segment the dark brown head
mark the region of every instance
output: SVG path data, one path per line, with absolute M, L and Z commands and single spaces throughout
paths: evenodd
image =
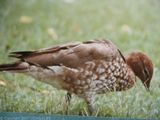
M 150 86 L 151 79 L 153 74 L 153 65 L 151 60 L 147 55 L 142 52 L 138 51 L 134 51 L 134 52 L 129 53 L 127 57 L 126 55 L 126 61 L 127 63 L 131 68 L 134 72 L 136 76 L 140 79 L 147 90 L 149 90 Z

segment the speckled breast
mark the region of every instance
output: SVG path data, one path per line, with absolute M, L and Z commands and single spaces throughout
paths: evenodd
M 64 88 L 65 89 L 71 92 L 78 94 L 82 94 L 87 91 L 89 91 L 97 93 L 104 93 L 110 91 L 120 91 L 125 90 L 131 88 L 134 84 L 135 79 L 135 75 L 134 74 L 130 68 L 121 57 L 118 57 L 109 61 L 101 60 L 92 61 L 85 63 L 85 67 L 79 68 L 77 74 L 71 74 L 67 76 L 64 82 L 65 83 Z

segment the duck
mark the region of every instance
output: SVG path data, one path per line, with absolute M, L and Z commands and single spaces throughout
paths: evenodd
M 68 43 L 60 45 L 57 45 L 47 48 L 40 49 L 32 51 L 24 51 L 10 52 L 9 57 L 17 58 L 17 61 L 10 63 L 0 65 L 0 72 L 4 71 L 16 73 L 21 73 L 32 77 L 39 81 L 50 85 L 58 89 L 67 91 L 67 100 L 69 104 L 72 94 L 76 95 L 81 98 L 86 102 L 89 114 L 94 114 L 96 107 L 94 98 L 96 94 L 104 94 L 108 92 L 125 91 L 131 88 L 135 85 L 136 78 L 140 78 L 139 79 L 147 90 L 149 90 L 151 81 L 153 74 L 153 65 L 152 61 L 147 54 L 143 52 L 138 50 L 134 50 L 129 53 L 125 56 L 122 53 L 112 41 L 107 39 L 94 39 L 89 41 Z

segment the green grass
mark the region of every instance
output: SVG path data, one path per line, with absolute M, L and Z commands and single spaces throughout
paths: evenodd
M 34 0 L 0 0 L 0 63 L 9 62 L 9 58 L 7 58 L 7 54 L 12 51 L 23 50 L 31 50 L 51 46 L 55 44 L 65 43 L 71 41 L 82 41 L 94 38 L 109 38 L 125 53 L 135 49 L 141 50 L 147 53 L 153 61 L 155 69 L 154 70 L 154 75 L 151 84 L 151 94 L 146 92 L 140 81 L 137 81 L 136 85 L 131 89 L 125 92 L 106 93 L 105 95 L 96 95 L 96 104 L 98 109 L 97 116 L 127 117 L 134 118 L 160 118 L 160 55 L 160 13 L 160 4 L 159 0 L 100 0 Z M 0 84 L 0 111 L 29 112 L 51 114 L 65 114 L 64 109 L 64 96 L 66 92 L 57 90 L 50 86 L 39 82 L 29 77 L 20 74 L 0 73 L 0 81 L 6 83 L 6 85 Z M 72 115 L 77 114 L 85 115 L 86 108 L 84 101 L 75 96 L 74 95 L 68 113 Z M 28 16 L 32 18 L 32 22 L 28 23 L 20 22 L 20 16 Z M 52 28 L 55 30 L 48 33 L 48 28 Z

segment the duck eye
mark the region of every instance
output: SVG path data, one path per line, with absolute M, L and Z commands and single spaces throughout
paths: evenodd
M 143 72 L 147 80 L 148 77 L 149 79 L 149 72 L 145 65 L 143 61 L 141 59 L 141 62 L 143 66 Z
M 149 72 L 147 68 L 145 66 L 144 68 L 144 72 L 146 76 L 146 78 L 149 78 Z

